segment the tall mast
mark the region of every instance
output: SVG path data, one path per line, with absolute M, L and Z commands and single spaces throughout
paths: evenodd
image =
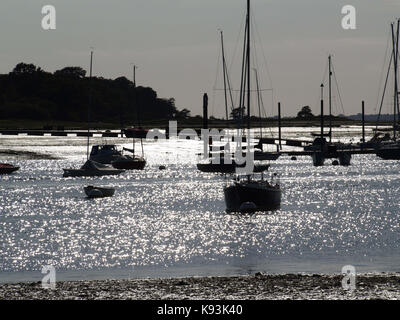
M 132 63 L 133 71 L 133 86 L 134 102 L 134 106 L 137 107 L 136 98 L 136 90 L 135 92 L 136 86 L 136 65 Z M 132 151 L 133 151 L 132 155 L 135 156 L 135 141 L 134 134 L 132 140 L 133 147 Z
M 223 36 L 223 32 L 222 30 L 220 31 L 221 39 L 222 55 L 223 73 L 224 88 L 225 106 L 226 116 L 226 120 L 229 121 L 228 110 L 228 100 L 227 96 L 226 79 L 226 65 L 225 60 L 224 43 Z
M 136 65 L 133 65 L 133 85 L 135 89 L 136 87 Z
M 87 161 L 89 158 L 89 145 L 90 127 L 90 111 L 92 100 L 92 72 L 93 54 L 93 50 L 91 51 L 90 60 L 90 68 L 89 87 L 89 96 L 88 115 L 88 124 L 87 143 Z
M 399 118 L 399 111 L 400 113 L 399 106 L 399 99 L 398 76 L 398 67 L 399 49 L 399 45 L 400 19 L 398 19 L 397 22 L 397 27 L 396 46 L 396 69 L 395 71 L 397 75 L 397 79 L 396 86 L 397 84 L 396 93 L 397 110 L 397 114 Z M 399 120 L 398 118 L 397 120 Z
M 260 139 L 262 139 L 262 128 L 261 111 L 261 100 L 260 93 L 259 82 L 257 69 L 254 69 L 256 82 L 257 90 L 257 97 L 259 113 L 259 117 L 260 133 Z
M 397 30 L 395 35 L 394 27 L 394 23 L 391 24 L 392 37 L 393 47 L 393 52 L 394 74 L 394 104 L 393 123 L 393 139 L 396 140 L 397 132 L 397 121 L 398 99 L 398 49 L 398 45 L 399 25 L 399 21 L 397 21 Z
M 330 54 L 328 58 L 329 62 L 329 142 L 331 142 L 332 138 L 332 102 L 332 98 L 331 93 L 332 95 L 331 88 L 331 79 L 332 75 L 331 66 L 331 56 Z
M 320 122 L 321 120 L 321 151 L 323 150 L 323 146 L 324 132 L 324 107 L 323 92 L 324 86 L 325 85 L 321 84 L 321 117 Z
M 251 91 L 251 82 L 250 67 L 251 63 L 250 58 L 250 43 L 251 45 L 250 36 L 251 31 L 250 29 L 251 25 L 250 20 L 250 0 L 247 0 L 247 97 L 248 121 L 247 126 L 250 134 L 250 119 L 251 109 L 250 105 L 251 95 L 250 89 Z

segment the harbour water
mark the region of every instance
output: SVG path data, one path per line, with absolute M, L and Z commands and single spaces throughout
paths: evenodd
M 253 274 L 260 271 L 267 273 L 340 273 L 343 265 L 353 265 L 358 272 L 400 272 L 400 174 L 398 161 L 382 161 L 374 155 L 354 155 L 350 167 L 331 166 L 329 159 L 324 167 L 313 167 L 311 157 L 300 157 L 295 162 L 285 155 L 272 163 L 270 171 L 279 173 L 283 191 L 281 210 L 273 212 L 242 215 L 225 213 L 223 187 L 226 182 L 222 175 L 200 173 L 196 168 L 197 154 L 203 150 L 202 141 L 178 140 L 160 140 L 156 142 L 143 142 L 147 165 L 144 171 L 128 171 L 118 176 L 95 178 L 62 178 L 63 168 L 80 167 L 86 159 L 86 138 L 54 137 L 0 136 L 0 150 L 30 151 L 50 155 L 60 160 L 2 159 L 22 167 L 16 174 L 0 176 L 0 282 L 38 281 L 44 276 L 40 273 L 44 265 L 53 265 L 57 271 L 57 280 L 235 275 Z M 85 198 L 83 187 L 89 185 L 113 186 L 116 190 L 114 197 L 91 200 Z M 359 140 L 360 127 L 334 129 L 336 134 L 344 140 Z M 294 138 L 309 138 L 310 128 L 285 128 L 284 136 Z M 130 139 L 93 138 L 91 144 L 105 142 L 131 147 L 132 143 Z M 166 170 L 159 171 L 159 165 L 166 165 Z

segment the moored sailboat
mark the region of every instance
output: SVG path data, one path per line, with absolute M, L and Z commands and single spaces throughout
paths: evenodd
M 398 61 L 399 55 L 399 40 L 400 18 L 397 21 L 397 27 L 396 32 L 394 28 L 395 26 L 394 22 L 391 25 L 392 43 L 393 45 L 391 59 L 389 65 L 388 75 L 389 75 L 390 68 L 393 62 L 394 78 L 394 92 L 393 97 L 394 101 L 393 114 L 393 136 L 391 141 L 383 142 L 376 145 L 376 155 L 382 159 L 387 160 L 400 160 L 400 140 L 398 140 L 398 131 L 400 123 L 399 94 L 400 94 L 398 84 L 398 69 L 399 65 Z M 385 94 L 384 90 L 383 97 Z
M 63 172 L 63 177 L 85 177 L 113 175 L 117 175 L 125 171 L 124 170 L 116 169 L 112 167 L 102 163 L 97 162 L 89 158 L 89 151 L 90 129 L 90 108 L 92 99 L 91 94 L 91 87 L 90 89 L 89 101 L 88 110 L 88 123 L 87 146 L 87 160 L 81 168 L 77 169 L 71 168 L 67 169 L 63 169 L 64 173 Z M 93 55 L 93 51 L 91 51 L 90 62 L 90 81 L 92 78 L 92 69 Z
M 235 178 L 231 184 L 227 185 L 223 189 L 227 212 L 247 212 L 266 211 L 278 209 L 281 203 L 281 188 L 279 183 L 269 182 L 263 179 L 265 175 L 261 174 L 261 179 L 256 178 L 254 173 L 248 172 Z M 247 130 L 250 135 L 251 84 L 250 75 L 251 68 L 250 39 L 251 34 L 250 7 L 250 0 L 247 0 L 247 12 L 244 50 L 242 76 L 242 84 L 241 97 L 240 101 L 244 103 L 246 92 L 246 83 L 245 76 L 247 76 Z M 246 152 L 252 152 L 248 148 Z M 248 146 L 250 146 L 250 142 L 246 139 L 248 142 Z

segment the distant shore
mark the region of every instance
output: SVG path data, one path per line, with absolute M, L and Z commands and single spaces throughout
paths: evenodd
M 59 159 L 59 158 L 46 154 L 39 153 L 27 151 L 6 150 L 0 150 L 0 159 L 15 160 L 55 160 Z
M 89 300 L 100 299 L 109 300 L 113 299 L 124 300 L 181 300 L 185 299 L 194 300 L 281 300 L 292 299 L 309 300 L 313 299 L 332 300 L 338 300 L 391 299 L 400 299 L 400 273 L 356 275 L 356 289 L 352 291 L 347 291 L 342 288 L 343 275 L 303 275 L 297 274 L 271 275 L 257 274 L 253 276 L 185 278 L 164 279 L 124 280 L 111 280 L 64 282 L 56 282 L 56 289 L 43 289 L 40 282 L 34 283 L 0 284 L 0 299 L 5 300 L 25 299 L 46 300 L 50 299 L 63 300 L 78 299 Z
M 0 130 L 16 130 L 20 129 L 27 130 L 87 130 L 87 122 L 72 122 L 29 120 L 17 119 L 13 120 L 0 120 Z M 153 128 L 165 129 L 168 125 L 169 121 L 177 121 L 178 127 L 185 128 L 202 128 L 203 122 L 202 117 L 193 117 L 188 119 L 152 120 L 142 121 L 141 126 L 147 129 L 155 129 Z M 310 119 L 283 118 L 281 123 L 282 127 L 320 127 L 320 117 L 315 117 Z M 92 130 L 120 130 L 122 126 L 118 123 L 92 122 L 90 126 Z M 346 126 L 361 126 L 362 122 L 358 120 L 354 120 L 342 118 L 333 118 L 332 123 L 333 127 Z M 226 120 L 216 119 L 209 119 L 208 124 L 210 128 L 227 128 Z M 278 127 L 278 121 L 275 117 L 274 119 L 262 119 L 261 126 L 265 128 Z M 251 128 L 260 128 L 260 121 L 257 119 L 251 119 Z M 375 126 L 376 122 L 370 121 L 366 121 L 365 126 Z M 382 121 L 379 126 L 391 126 L 392 122 L 386 122 Z M 236 127 L 236 123 L 230 119 L 228 126 L 232 128 Z M 123 127 L 129 127 L 133 125 L 127 123 Z M 328 117 L 324 120 L 328 122 Z

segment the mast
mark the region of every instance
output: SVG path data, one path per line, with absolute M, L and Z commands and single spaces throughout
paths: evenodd
M 396 92 L 395 92 L 397 108 L 396 110 L 397 114 L 397 120 L 396 127 L 399 121 L 399 112 L 400 114 L 399 105 L 399 97 L 398 78 L 398 67 L 399 49 L 399 33 L 400 23 L 400 19 L 398 19 L 397 22 L 397 26 L 396 45 L 396 67 L 395 71 L 396 75 Z
M 279 149 L 282 150 L 282 140 L 281 136 L 282 138 L 281 129 L 281 104 L 282 103 L 278 102 L 278 126 L 279 142 Z
M 247 114 L 248 112 L 247 121 L 247 125 L 249 133 L 250 135 L 250 120 L 251 108 L 250 104 L 251 100 L 251 93 L 250 91 L 251 87 L 250 64 L 251 66 L 250 51 L 250 43 L 251 45 L 250 36 L 250 26 L 251 28 L 250 21 L 250 0 L 247 0 Z
M 394 23 L 392 23 L 391 26 L 392 37 L 393 51 L 394 74 L 394 94 L 393 99 L 394 97 L 393 116 L 393 140 L 396 140 L 396 102 L 397 82 L 396 68 L 397 62 L 396 64 L 397 59 L 396 54 L 396 47 L 395 42 L 396 42 L 395 38 L 394 29 Z
M 393 140 L 397 141 L 396 140 L 397 136 L 397 116 L 399 104 L 398 97 L 398 55 L 399 51 L 398 50 L 399 30 L 399 26 L 400 20 L 398 20 L 397 23 L 397 30 L 395 35 L 395 31 L 394 28 L 395 26 L 393 22 L 391 25 L 392 36 L 393 48 L 393 53 L 394 75 L 394 103 L 393 124 Z
M 321 124 L 321 151 L 323 151 L 323 147 L 324 131 L 324 107 L 323 92 L 324 86 L 325 85 L 321 84 L 321 120 L 320 118 Z
M 223 72 L 224 90 L 225 104 L 226 118 L 227 122 L 229 121 L 228 110 L 228 100 L 226 88 L 226 66 L 225 60 L 224 43 L 223 36 L 223 32 L 222 30 L 220 31 L 221 39 L 222 56 Z
M 331 56 L 330 54 L 328 58 L 329 62 L 329 142 L 331 142 L 332 138 L 332 104 L 331 87 L 331 79 L 332 75 L 331 66 Z
M 89 96 L 88 115 L 88 124 L 87 143 L 87 160 L 89 160 L 89 145 L 90 127 L 90 111 L 92 100 L 92 72 L 93 54 L 93 50 L 91 50 L 90 61 L 90 68 L 89 87 Z
M 256 81 L 257 89 L 257 98 L 258 102 L 259 116 L 260 134 L 260 139 L 262 139 L 262 128 L 261 111 L 261 107 L 260 94 L 259 81 L 258 76 L 257 69 L 254 69 Z
M 136 87 L 136 65 L 133 65 L 133 85 L 135 89 Z
M 137 108 L 136 103 L 136 66 L 135 64 L 131 64 L 133 65 L 133 92 L 135 99 L 135 105 Z M 132 140 L 133 146 L 133 150 L 132 148 L 133 152 L 133 157 L 134 159 L 135 151 L 135 139 L 133 134 L 133 142 Z

